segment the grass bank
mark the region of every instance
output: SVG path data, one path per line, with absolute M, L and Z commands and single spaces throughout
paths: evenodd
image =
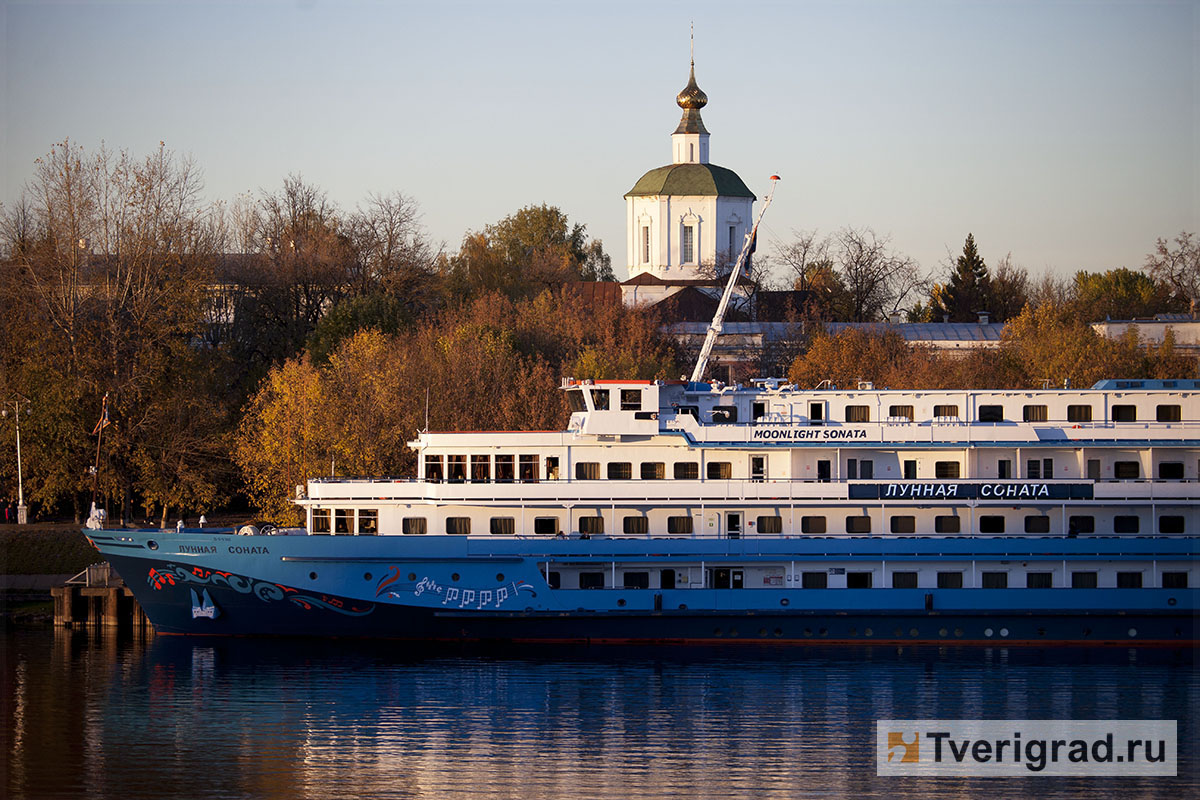
M 78 573 L 89 565 L 104 560 L 90 544 L 77 526 L 47 525 L 31 525 L 27 526 L 5 526 L 0 529 L 0 574 L 13 575 L 25 575 Z

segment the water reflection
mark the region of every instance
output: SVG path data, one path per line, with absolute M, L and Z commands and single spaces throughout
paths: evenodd
M 1108 785 L 1082 779 L 1031 778 L 1043 797 L 1090 796 L 1116 787 L 1129 796 L 1195 795 L 1200 788 L 1192 749 L 1200 688 L 1189 654 L 1165 651 L 811 649 L 728 653 L 699 651 L 516 649 L 506 652 L 424 652 L 405 644 L 239 640 L 133 639 L 58 631 L 7 636 L 3 696 L 8 796 L 191 797 L 275 796 L 324 798 L 338 792 L 360 797 L 597 797 L 601 798 L 863 796 L 973 796 L 1003 788 L 1024 793 L 1034 784 L 1012 781 L 882 779 L 874 776 L 874 720 L 881 718 L 1178 718 L 1182 776 L 1175 779 L 1124 779 Z

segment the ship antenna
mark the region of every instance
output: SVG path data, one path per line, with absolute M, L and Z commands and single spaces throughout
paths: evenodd
M 709 326 L 705 341 L 690 379 L 692 383 L 701 381 L 707 368 L 709 358 L 716 341 L 723 328 L 723 321 L 737 281 L 755 243 L 757 231 L 765 213 L 772 201 L 776 185 L 780 178 L 776 175 L 771 175 L 771 189 L 750 233 L 746 237 L 743 247 L 726 286 L 712 321 Z
M 429 409 L 430 391 L 430 387 L 426 386 L 425 409 L 425 420 L 423 432 L 428 432 L 429 428 Z

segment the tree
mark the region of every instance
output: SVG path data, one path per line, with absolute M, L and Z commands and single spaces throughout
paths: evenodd
M 1119 268 L 1100 273 L 1077 272 L 1073 280 L 1075 316 L 1082 322 L 1095 322 L 1110 319 L 1129 319 L 1152 316 L 1167 309 L 1169 304 L 1164 285 L 1157 284 L 1145 273 L 1124 268 Z
M 991 293 L 991 301 L 987 310 L 992 311 L 992 320 L 996 322 L 1005 322 L 1017 316 L 1030 301 L 1030 282 L 1028 272 L 1022 267 L 1013 265 L 1010 253 L 998 262 L 990 277 Z
M 1168 240 L 1161 238 L 1157 239 L 1154 252 L 1146 256 L 1145 266 L 1153 279 L 1168 286 L 1171 292 L 1185 299 L 1189 303 L 1191 312 L 1195 313 L 1200 297 L 1200 237 L 1186 231 L 1181 233 L 1174 239 L 1174 248 Z
M 947 283 L 931 302 L 932 314 L 935 319 L 946 317 L 952 322 L 974 322 L 977 318 L 977 311 L 991 311 L 994 302 L 989 274 L 983 258 L 979 255 L 973 235 L 969 233 L 965 241 L 962 254 L 955 261 Z
M 918 266 L 912 259 L 889 249 L 887 237 L 879 237 L 872 229 L 857 229 L 846 227 L 835 236 L 834 258 L 842 284 L 845 288 L 846 316 L 847 321 L 866 322 L 879 320 L 896 310 L 924 284 Z

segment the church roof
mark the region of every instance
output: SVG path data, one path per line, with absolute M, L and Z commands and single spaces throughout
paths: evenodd
M 625 196 L 657 196 L 661 195 L 686 196 L 755 197 L 738 175 L 731 170 L 712 164 L 683 163 L 663 166 L 646 172 Z

